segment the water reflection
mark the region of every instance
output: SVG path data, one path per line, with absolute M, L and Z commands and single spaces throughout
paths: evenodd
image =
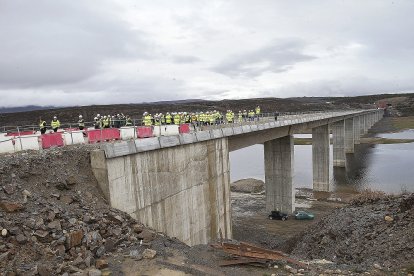
M 337 192 L 351 192 L 360 191 L 366 189 L 381 190 L 390 193 L 399 193 L 402 191 L 409 191 L 414 192 L 414 171 L 412 167 L 414 152 L 414 143 L 409 143 L 405 144 L 399 144 L 375 145 L 365 144 L 355 145 L 355 154 L 347 154 L 346 168 L 332 168 L 332 145 L 330 151 L 331 156 L 330 159 L 331 164 L 330 177 L 330 190 Z M 245 178 L 254 178 L 264 180 L 264 160 L 263 145 L 255 145 L 253 146 L 230 153 L 231 181 L 234 181 Z M 294 174 L 293 180 L 295 188 L 312 188 L 312 146 L 308 145 L 295 145 Z
M 378 137 L 392 139 L 414 139 L 414 129 L 408 129 L 410 130 L 406 130 L 396 133 L 385 133 L 377 134 L 376 136 Z

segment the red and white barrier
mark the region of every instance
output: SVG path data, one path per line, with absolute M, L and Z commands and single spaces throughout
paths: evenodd
M 66 132 L 63 134 L 65 145 L 80 144 L 84 144 L 85 142 L 83 131 L 77 130 L 73 131 Z
M 190 133 L 190 125 L 188 124 L 181 124 L 179 127 L 179 131 L 180 135 L 182 133 Z
M 64 145 L 62 133 L 52 133 L 50 134 L 45 134 L 41 135 L 42 148 L 45 149 L 46 149 L 57 146 L 58 147 L 62 146 Z
M 140 138 L 146 138 L 153 137 L 153 134 L 152 127 L 149 127 L 143 126 L 141 127 L 137 127 L 137 137 Z
M 122 140 L 127 140 L 136 138 L 135 137 L 135 128 L 133 127 L 121 127 L 120 130 L 120 135 Z
M 161 135 L 163 136 L 178 135 L 179 133 L 179 126 L 177 125 L 166 125 L 161 127 Z
M 96 130 L 86 131 L 89 143 L 94 143 L 112 140 L 119 140 L 120 138 L 120 130 L 118 129 L 104 129 L 100 130 Z

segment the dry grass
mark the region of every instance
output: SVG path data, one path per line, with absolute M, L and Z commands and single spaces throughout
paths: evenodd
M 373 203 L 385 198 L 389 197 L 390 196 L 381 191 L 375 191 L 368 189 L 363 191 L 359 194 L 359 195 L 353 198 L 350 203 L 353 205 L 361 205 L 367 203 Z
M 396 129 L 401 130 L 410 129 L 414 129 L 414 116 L 409 116 L 407 117 L 396 117 L 391 119 L 392 124 Z

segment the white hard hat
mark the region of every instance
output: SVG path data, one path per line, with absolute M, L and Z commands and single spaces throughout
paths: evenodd
M 57 119 L 57 117 L 55 116 L 52 118 Z
M 79 115 L 79 118 L 82 118 L 82 115 Z

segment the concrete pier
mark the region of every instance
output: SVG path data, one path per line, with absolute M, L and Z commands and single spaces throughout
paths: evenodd
M 354 116 L 354 144 L 360 144 L 360 117 L 356 116 L 355 118 Z
M 292 134 L 284 137 L 272 140 L 264 143 L 265 171 L 266 199 L 266 210 L 269 211 L 278 210 L 289 214 L 294 212 L 294 202 L 293 173 L 294 143 Z
M 324 125 L 312 129 L 312 147 L 313 181 L 313 189 L 317 191 L 329 191 L 329 146 L 330 142 L 329 135 L 329 125 Z
M 344 120 L 341 120 L 331 125 L 333 138 L 333 166 L 336 167 L 345 167 L 345 150 L 344 148 L 345 144 L 344 140 L 345 132 L 345 124 Z
M 354 153 L 354 118 L 350 118 L 345 120 L 345 153 Z
M 365 122 L 364 116 L 359 116 L 360 120 L 359 118 L 360 124 L 360 138 L 363 134 L 364 136 Z

